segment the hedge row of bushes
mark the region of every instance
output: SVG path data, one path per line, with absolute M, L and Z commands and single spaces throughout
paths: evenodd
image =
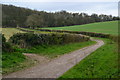
M 82 35 L 78 34 L 74 34 L 64 33 L 58 33 L 44 34 L 39 34 L 25 33 L 16 33 L 18 34 L 14 34 L 10 39 L 9 42 L 13 43 L 14 44 L 20 45 L 20 47 L 25 48 L 25 47 L 29 47 L 39 45 L 49 45 L 64 44 L 76 42 L 82 42 L 90 40 L 91 39 L 87 36 Z
M 27 32 L 34 33 L 34 31 L 27 30 L 22 28 L 17 27 L 17 29 L 21 30 L 22 31 Z
M 50 32 L 55 32 L 66 33 L 70 33 L 81 34 L 93 37 L 107 38 L 111 39 L 116 42 L 118 42 L 118 37 L 120 40 L 120 37 L 113 35 L 101 33 L 90 32 L 78 31 L 73 31 L 61 30 L 57 30 L 43 29 L 36 29 L 36 30 Z M 23 28 L 22 30 L 24 30 Z M 29 30 L 28 31 L 29 33 Z
M 50 29 L 35 29 L 35 30 L 39 30 L 39 31 L 46 31 L 46 32 L 75 33 L 75 34 L 83 34 L 83 35 L 91 36 L 91 37 L 110 38 L 115 36 L 111 36 L 110 34 L 104 34 L 105 33 L 85 32 L 85 31 L 50 30 Z M 22 30 L 22 31 L 26 31 L 26 32 L 34 32 L 34 31 L 29 31 L 30 30 L 22 29 L 22 28 L 19 28 L 20 30 Z M 115 37 L 116 37 L 116 36 Z
M 120 36 L 117 36 L 109 34 L 99 33 L 91 32 L 77 31 L 71 31 L 61 30 L 57 30 L 43 29 L 35 29 L 41 31 L 55 32 L 68 33 L 82 34 L 85 35 L 92 37 L 94 37 L 107 38 L 113 40 L 113 41 L 118 43 L 119 45 L 120 43 Z
M 44 29 L 35 29 L 41 31 L 56 32 L 59 32 L 64 33 L 64 32 L 66 33 L 70 33 L 81 34 L 93 37 L 97 37 L 104 38 L 109 38 L 110 36 L 110 34 L 106 34 L 100 33 L 90 32 L 78 31 L 72 31 L 60 30 L 56 30 Z
M 109 39 L 113 40 L 114 42 L 118 42 L 119 39 L 120 41 L 120 36 L 115 35 L 117 36 L 114 35 L 110 35 Z
M 0 40 L 3 40 L 1 41 L 0 42 L 0 50 L 1 48 L 3 52 L 13 52 L 14 50 L 10 44 L 11 43 L 6 42 L 6 39 L 3 34 L 0 33 L 0 38 L 3 38 L 1 39 Z M 1 44 L 1 42 L 2 42 L 2 43 Z

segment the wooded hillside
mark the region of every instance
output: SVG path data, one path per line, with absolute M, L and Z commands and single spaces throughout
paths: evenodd
M 25 8 L 13 6 L 14 5 L 2 5 L 2 24 L 3 26 L 1 27 L 28 27 L 32 28 L 41 27 L 56 27 L 65 26 L 78 25 L 91 23 L 95 22 L 110 21 L 117 20 L 120 18 L 118 17 L 113 17 L 112 15 L 108 15 L 100 14 L 102 15 L 95 14 L 89 15 L 85 13 L 70 13 L 66 11 L 63 10 L 58 12 L 53 13 L 49 13 L 44 11 L 38 11 Z

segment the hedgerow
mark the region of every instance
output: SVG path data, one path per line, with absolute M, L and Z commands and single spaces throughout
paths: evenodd
M 25 32 L 29 32 L 34 33 L 34 31 L 27 30 L 19 27 L 16 28 L 18 29 Z
M 0 43 L 2 42 L 2 44 L 0 44 L 1 45 L 3 46 L 0 46 L 1 50 L 2 49 L 2 52 L 13 52 L 14 50 L 9 42 L 6 42 L 6 39 L 3 34 L 0 34 L 1 39 L 2 37 L 2 41 Z M 1 48 L 1 47 L 2 47 L 2 48 Z
M 56 33 L 44 34 L 40 34 L 26 33 L 16 33 L 18 34 L 14 34 L 9 40 L 9 42 L 13 43 L 14 44 L 18 45 L 23 48 L 28 47 L 39 45 L 53 45 L 60 44 L 61 45 L 71 43 L 78 42 L 82 42 L 90 40 L 91 39 L 87 36 L 82 35 L 78 34 L 74 34 L 64 33 Z
M 70 33 L 81 34 L 93 37 L 97 37 L 104 38 L 109 38 L 110 36 L 110 34 L 106 34 L 100 33 L 91 32 L 79 31 L 72 31 L 60 30 L 56 30 L 44 29 L 35 29 L 41 31 L 56 32 L 58 32 L 65 33 L 63 32 Z
M 73 31 L 61 30 L 57 30 L 43 29 L 34 29 L 40 31 L 53 32 L 65 33 L 69 33 L 80 34 L 86 35 L 91 37 L 95 37 L 106 38 L 110 39 L 116 42 L 118 42 L 118 39 L 120 39 L 120 37 L 118 36 L 113 35 L 109 34 L 101 33 L 90 32 L 80 31 Z M 23 30 L 25 29 L 23 28 L 18 28 Z M 27 31 L 31 32 L 28 30 L 27 30 Z M 120 42 L 120 41 L 119 41 L 119 42 Z

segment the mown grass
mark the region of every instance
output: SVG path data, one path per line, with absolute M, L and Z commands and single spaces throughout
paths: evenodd
M 3 33 L 7 41 L 13 34 L 18 33 L 26 33 L 23 31 L 21 31 L 15 28 L 0 28 L 0 30 L 2 33 L 2 35 Z
M 100 48 L 98 49 L 94 52 L 88 56 L 79 63 L 72 68 L 61 76 L 59 79 L 60 80 L 70 78 L 117 78 L 118 76 L 118 56 L 117 52 L 116 43 L 113 43 L 111 40 L 107 39 L 101 39 L 104 40 L 105 44 L 106 45 L 104 45 Z
M 58 27 L 54 27 L 50 28 L 52 27 L 48 28 L 42 28 L 44 29 L 48 29 L 59 30 L 63 30 L 76 31 L 82 31 L 93 32 L 102 33 L 106 33 L 116 35 L 118 35 L 118 21 L 109 21 L 107 22 L 101 22 L 88 24 L 80 25 L 70 26 Z

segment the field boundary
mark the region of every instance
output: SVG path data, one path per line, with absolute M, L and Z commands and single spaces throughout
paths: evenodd
M 68 33 L 79 34 L 86 35 L 92 37 L 97 37 L 104 38 L 108 38 L 112 35 L 111 34 L 99 33 L 93 32 L 79 31 L 73 31 L 63 30 L 59 30 L 45 29 L 32 29 L 35 30 L 42 31 L 51 32 L 55 32 L 64 33 Z M 26 30 L 22 28 L 20 28 L 18 29 L 28 32 L 26 31 L 30 32 L 34 32 L 35 31 Z M 26 29 L 27 29 L 27 28 L 26 27 Z
M 92 37 L 105 38 L 111 39 L 112 40 L 116 42 L 118 42 L 118 39 L 120 36 L 118 35 L 119 36 L 110 34 L 100 33 L 93 32 L 79 31 L 73 31 L 63 30 L 59 30 L 45 29 L 34 29 L 32 30 L 42 31 L 48 32 L 52 32 L 65 33 L 69 33 L 76 34 L 80 34 Z M 23 27 L 22 30 L 24 30 Z M 27 29 L 26 27 L 25 29 Z M 29 29 L 28 31 L 30 31 Z M 21 28 L 20 27 L 20 29 L 21 29 Z M 35 32 L 36 31 L 34 31 L 34 32 Z

